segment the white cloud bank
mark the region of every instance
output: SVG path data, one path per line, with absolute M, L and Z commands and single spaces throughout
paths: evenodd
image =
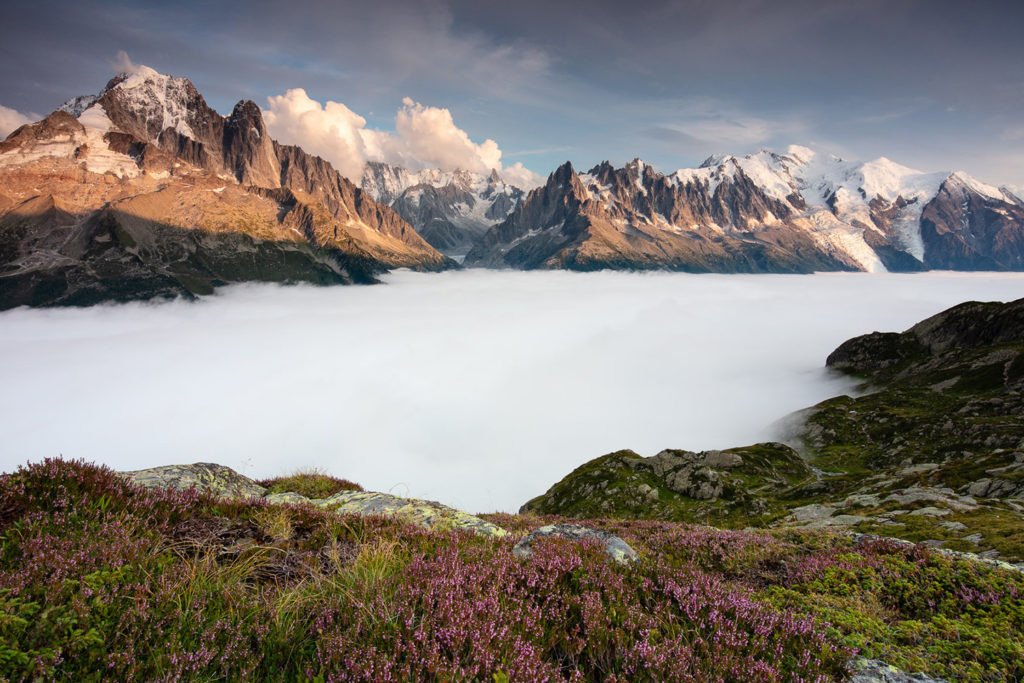
M 5 139 L 8 135 L 21 126 L 38 119 L 38 117 L 32 118 L 13 109 L 0 105 L 0 140 Z
M 899 330 L 964 299 L 1005 300 L 1021 296 L 1024 274 L 965 274 L 768 276 L 470 271 L 438 274 L 393 273 L 385 286 L 321 288 L 260 285 L 233 287 L 197 304 L 128 305 L 58 310 L 18 310 L 0 314 L 0 472 L 59 453 L 126 469 L 202 461 L 222 463 L 258 478 L 316 466 L 370 488 L 432 499 L 475 512 L 516 509 L 589 459 L 626 447 L 648 456 L 666 447 L 701 449 L 746 445 L 774 437 L 771 424 L 788 413 L 849 390 L 849 384 L 826 373 L 823 360 L 842 340 L 874 330 Z
M 367 161 L 377 161 L 404 166 L 414 171 L 426 168 L 462 169 L 485 174 L 496 168 L 505 181 L 529 190 L 544 181 L 539 175 L 517 163 L 506 167 L 501 162 L 502 153 L 495 141 L 488 139 L 481 143 L 474 143 L 465 131 L 455 125 L 451 112 L 447 108 L 429 107 L 405 98 L 395 117 L 395 132 L 366 128 L 366 119 L 339 102 L 329 101 L 323 104 L 309 97 L 304 89 L 297 88 L 267 99 L 269 108 L 263 112 L 268 130 L 273 137 L 283 143 L 296 145 L 331 162 L 342 174 L 358 183 Z

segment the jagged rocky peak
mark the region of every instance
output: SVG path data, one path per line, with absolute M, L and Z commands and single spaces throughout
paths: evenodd
M 144 141 L 157 142 L 164 130 L 171 129 L 185 137 L 199 141 L 209 136 L 221 117 L 211 109 L 189 79 L 162 74 L 149 67 L 139 66 L 130 73 L 121 74 L 111 80 L 98 97 L 95 104 L 101 106 L 109 119 L 120 129 Z
M 224 127 L 223 140 L 225 163 L 240 183 L 272 188 L 281 186 L 281 164 L 277 156 L 273 141 L 267 134 L 261 110 L 255 103 L 249 100 L 243 100 L 236 104 Z

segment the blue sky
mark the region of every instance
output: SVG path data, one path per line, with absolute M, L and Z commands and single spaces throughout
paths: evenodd
M 226 114 L 238 99 L 248 98 L 267 108 L 267 98 L 300 87 L 316 102 L 336 101 L 365 118 L 367 127 L 391 131 L 404 98 L 450 112 L 455 125 L 477 144 L 492 138 L 500 148 L 504 165 L 518 162 L 544 175 L 566 159 L 585 169 L 606 158 L 618 165 L 639 156 L 664 171 L 696 165 L 713 153 L 739 154 L 796 143 L 815 146 L 849 158 L 885 157 L 924 170 L 962 169 L 989 183 L 1024 186 L 1024 3 L 919 1 L 797 2 L 742 0 L 735 2 L 588 2 L 526 1 L 414 2 L 203 2 L 145 3 L 120 0 L 15 2 L 8 3 L 0 33 L 0 105 L 28 115 L 45 114 L 72 95 L 97 92 L 114 72 L 119 51 L 162 72 L 190 78 L 214 108 Z

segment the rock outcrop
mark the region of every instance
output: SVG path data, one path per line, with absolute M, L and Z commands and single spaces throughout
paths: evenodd
M 294 492 L 267 493 L 266 489 L 250 479 L 227 467 L 209 463 L 195 463 L 187 465 L 174 465 L 119 473 L 134 484 L 150 488 L 170 488 L 180 490 L 192 489 L 224 498 L 259 499 L 271 504 L 309 504 L 319 506 L 339 514 L 374 515 L 393 517 L 430 529 L 451 530 L 463 530 L 487 537 L 505 537 L 509 532 L 480 518 L 433 501 L 405 498 L 383 493 L 346 490 L 321 499 L 312 499 Z
M 668 449 L 646 459 L 631 451 L 621 451 L 597 458 L 579 467 L 542 495 L 526 503 L 519 511 L 565 515 L 580 518 L 611 516 L 725 523 L 729 520 L 746 523 L 750 518 L 759 517 L 779 508 L 779 500 L 801 487 L 817 480 L 817 475 L 792 448 L 780 443 L 765 443 L 743 448 L 696 453 L 682 450 Z

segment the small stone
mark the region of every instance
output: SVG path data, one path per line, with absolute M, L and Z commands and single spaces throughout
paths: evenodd
M 962 537 L 962 540 L 969 542 L 975 545 L 980 544 L 983 539 L 982 533 L 975 533 Z
M 555 524 L 538 528 L 526 535 L 513 547 L 513 553 L 517 558 L 525 560 L 532 555 L 532 544 L 540 538 L 560 537 L 574 541 L 581 541 L 587 539 L 593 539 L 603 544 L 605 553 L 614 561 L 620 564 L 628 564 L 639 559 L 635 551 L 621 538 L 608 532 L 579 525 L 567 524 Z
M 952 521 L 947 521 L 945 522 L 941 522 L 939 526 L 953 532 L 958 532 L 968 529 L 967 525 L 960 522 Z
M 880 500 L 879 496 L 872 494 L 862 494 L 850 496 L 844 500 L 843 507 L 875 507 L 880 504 Z
M 803 527 L 809 529 L 831 527 L 845 527 L 854 526 L 862 522 L 871 521 L 868 517 L 856 515 L 847 515 L 837 515 L 829 518 L 817 520 L 808 524 Z
M 922 673 L 906 673 L 895 667 L 878 660 L 872 660 L 860 658 L 853 662 L 854 675 L 849 679 L 851 683 L 949 683 L 945 680 L 932 678 Z
M 919 516 L 942 517 L 951 514 L 951 510 L 929 506 L 915 510 L 909 513 L 912 516 Z

